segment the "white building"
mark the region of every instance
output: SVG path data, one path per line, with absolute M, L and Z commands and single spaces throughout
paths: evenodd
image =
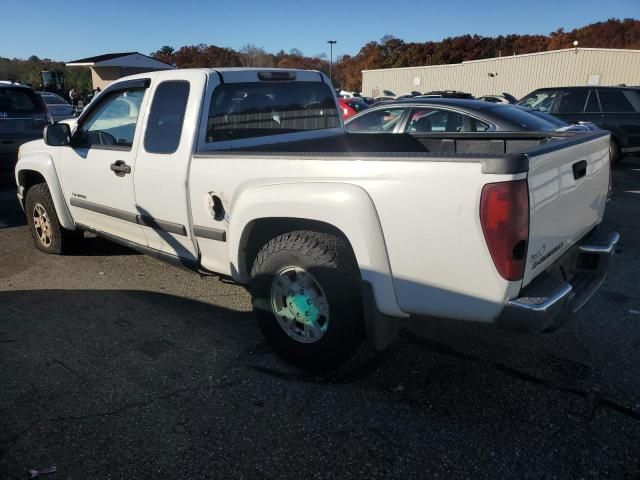
M 152 71 L 172 69 L 176 67 L 137 52 L 125 52 L 123 53 L 111 53 L 77 60 L 66 63 L 66 67 L 90 67 L 92 75 L 93 88 L 99 87 L 103 89 L 111 82 L 125 76 Z
M 583 85 L 640 85 L 640 50 L 609 49 L 597 48 L 572 48 L 568 49 L 463 62 L 456 64 L 370 70 L 363 70 L 362 93 L 367 96 L 381 96 L 383 90 L 390 90 L 397 94 L 403 94 L 411 91 L 456 90 L 468 92 L 477 96 L 507 92 L 519 98 L 538 88 L 547 87 Z

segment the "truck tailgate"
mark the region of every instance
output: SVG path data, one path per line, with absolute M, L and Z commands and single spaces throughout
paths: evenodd
M 568 140 L 550 142 L 530 153 L 528 178 L 530 209 L 529 242 L 523 285 L 524 287 L 548 267 L 595 226 L 601 222 L 607 199 L 610 172 L 609 159 L 609 132 L 602 131 L 578 135 Z

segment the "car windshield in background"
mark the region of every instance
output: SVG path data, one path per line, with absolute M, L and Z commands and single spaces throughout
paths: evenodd
M 535 92 L 524 98 L 519 104 L 527 106 L 535 110 L 538 110 L 544 112 L 548 112 L 550 109 L 557 95 L 558 91 L 554 90 L 544 91 Z
M 20 88 L 2 88 L 0 91 L 0 112 L 5 112 L 9 114 L 25 114 L 42 113 L 43 109 L 42 107 L 33 93 L 26 89 Z
M 206 137 L 208 143 L 220 141 L 283 134 L 304 131 L 340 127 L 340 121 L 333 93 L 325 83 L 317 82 L 293 82 L 277 83 L 229 83 L 219 86 L 213 95 L 210 106 Z
M 491 109 L 492 113 L 510 123 L 521 127 L 525 130 L 532 131 L 548 131 L 555 130 L 556 125 L 538 116 L 516 107 L 505 104 L 497 105 Z
M 68 103 L 61 97 L 57 95 L 53 94 L 50 94 L 46 95 L 42 95 L 42 99 L 43 98 L 47 105 L 67 105 Z

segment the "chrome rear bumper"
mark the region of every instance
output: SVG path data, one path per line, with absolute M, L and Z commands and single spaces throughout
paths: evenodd
M 620 235 L 616 232 L 603 233 L 597 232 L 588 236 L 571 251 L 566 254 L 565 263 L 570 263 L 569 268 L 560 269 L 563 275 L 548 273 L 541 275 L 533 285 L 526 287 L 518 298 L 509 300 L 497 322 L 502 328 L 522 333 L 536 333 L 555 329 L 565 323 L 579 310 L 584 306 L 598 289 L 605 279 L 609 264 Z M 569 269 L 572 273 L 569 279 L 563 278 Z

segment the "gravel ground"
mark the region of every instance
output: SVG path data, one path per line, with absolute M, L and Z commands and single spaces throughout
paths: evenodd
M 640 296 L 637 285 L 640 269 L 640 159 L 627 160 L 615 173 L 615 195 L 608 207 L 606 222 L 622 234 L 619 251 L 605 285 L 573 323 L 553 335 L 520 336 L 473 324 L 413 318 L 390 349 L 375 356 L 363 349 L 343 370 L 326 377 L 311 376 L 282 362 L 264 342 L 253 322 L 248 295 L 242 287 L 213 278 L 202 278 L 94 237 L 86 239 L 76 256 L 52 257 L 36 251 L 9 188 L 0 192 L 0 387 L 0 478 L 28 478 L 28 470 L 57 466 L 57 472 L 42 479 L 216 478 L 520 478 L 570 479 L 587 478 L 640 478 Z

